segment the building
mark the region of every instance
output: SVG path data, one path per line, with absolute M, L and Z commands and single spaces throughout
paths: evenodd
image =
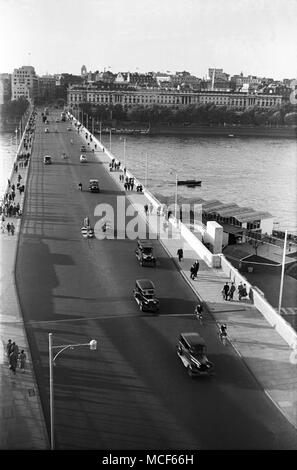
M 74 85 L 70 86 L 67 91 L 67 102 L 69 107 L 72 108 L 83 103 L 90 103 L 94 105 L 115 105 L 120 104 L 127 109 L 136 106 L 152 106 L 154 105 L 178 108 L 190 105 L 205 105 L 209 104 L 242 110 L 251 107 L 257 106 L 265 109 L 280 105 L 282 101 L 282 96 L 258 94 L 205 91 L 198 92 L 169 89 L 155 88 L 147 88 L 141 89 L 134 87 L 124 87 L 122 82 L 117 83 L 121 88 L 115 89 L 115 85 L 111 84 L 108 88 L 102 84 L 84 85 L 80 86 Z
M 224 203 L 218 200 L 214 200 L 206 201 L 202 199 L 199 201 L 202 205 L 202 216 L 204 222 L 215 220 L 223 227 L 223 246 L 230 244 L 239 243 L 242 241 L 244 236 L 263 235 L 267 234 L 272 235 L 274 219 L 270 213 L 263 211 L 258 211 L 248 207 L 241 207 L 234 203 Z
M 239 91 L 241 90 L 243 86 L 248 86 L 249 91 L 251 91 L 257 89 L 262 83 L 262 78 L 254 76 L 249 75 L 246 77 L 243 76 L 243 72 L 239 75 L 235 75 L 231 77 L 230 82 L 230 88 L 234 91 Z
M 11 88 L 12 100 L 17 100 L 21 97 L 26 98 L 29 102 L 33 102 L 38 95 L 38 79 L 36 75 L 35 70 L 33 66 L 23 66 L 18 69 L 14 69 L 12 76 L 11 84 Z
M 50 102 L 55 98 L 56 86 L 56 77 L 54 76 L 48 75 L 44 75 L 46 76 L 38 77 L 38 99 L 43 101 L 46 102 Z
M 11 74 L 6 73 L 2 73 L 1 75 L 0 73 L 0 105 L 10 101 L 11 99 Z

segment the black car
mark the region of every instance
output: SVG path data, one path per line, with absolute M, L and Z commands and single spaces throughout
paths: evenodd
M 135 288 L 133 292 L 134 298 L 138 305 L 141 311 L 146 311 L 156 313 L 159 309 L 159 301 L 155 295 L 155 289 L 154 285 L 152 281 L 148 279 L 140 279 L 136 281 Z
M 182 362 L 186 368 L 190 377 L 194 376 L 209 375 L 213 372 L 213 363 L 209 361 L 206 355 L 206 344 L 204 340 L 198 333 L 194 332 L 186 332 L 180 334 L 179 341 L 177 345 L 177 353 Z
M 100 192 L 99 183 L 97 179 L 90 179 L 89 184 L 89 190 L 92 192 Z
M 137 259 L 138 259 L 141 266 L 151 266 L 155 267 L 156 265 L 156 259 L 153 254 L 153 248 L 152 243 L 146 240 L 138 240 L 137 245 L 135 252 Z

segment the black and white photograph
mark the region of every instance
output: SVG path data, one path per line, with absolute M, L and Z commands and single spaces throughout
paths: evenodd
M 88 452 L 96 466 L 106 466 L 197 465 L 207 453 L 243 451 L 251 456 L 254 451 L 297 450 L 297 0 L 0 0 L 0 214 L 1 220 L 0 243 L 0 454 L 26 459 L 13 451 L 28 451 L 46 464 L 66 451 L 71 461 L 85 467 Z

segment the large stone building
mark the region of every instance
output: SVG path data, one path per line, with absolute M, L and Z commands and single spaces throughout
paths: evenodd
M 115 89 L 111 86 L 108 90 L 104 85 L 84 85 L 80 86 L 74 85 L 69 87 L 67 91 L 67 103 L 70 108 L 74 108 L 83 103 L 90 103 L 96 105 L 113 105 L 120 104 L 127 109 L 136 106 L 150 106 L 154 105 L 172 107 L 177 108 L 190 105 L 210 104 L 243 110 L 249 107 L 257 106 L 263 108 L 268 108 L 280 105 L 282 101 L 282 96 L 269 94 L 270 95 L 242 93 L 220 92 L 207 91 L 203 92 L 189 92 L 156 88 L 139 89 L 135 88 L 125 89 Z
M 54 76 L 47 75 L 39 77 L 38 78 L 38 98 L 43 100 L 46 101 L 51 101 L 55 98 L 56 84 L 56 77 Z
M 27 98 L 26 99 L 31 102 L 35 102 L 34 101 L 38 94 L 38 79 L 36 75 L 35 70 L 33 66 L 22 66 L 21 68 L 15 69 L 12 75 L 11 88 L 12 100 L 17 100 L 21 97 Z

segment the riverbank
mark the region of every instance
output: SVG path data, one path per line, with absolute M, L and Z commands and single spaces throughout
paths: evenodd
M 213 136 L 221 136 L 230 138 L 241 137 L 258 137 L 281 138 L 297 139 L 297 128 L 286 126 L 281 127 L 259 126 L 236 126 L 238 125 L 230 126 L 211 126 L 193 125 L 195 124 L 188 126 L 152 126 L 149 131 L 149 135 L 187 135 L 208 137 Z

